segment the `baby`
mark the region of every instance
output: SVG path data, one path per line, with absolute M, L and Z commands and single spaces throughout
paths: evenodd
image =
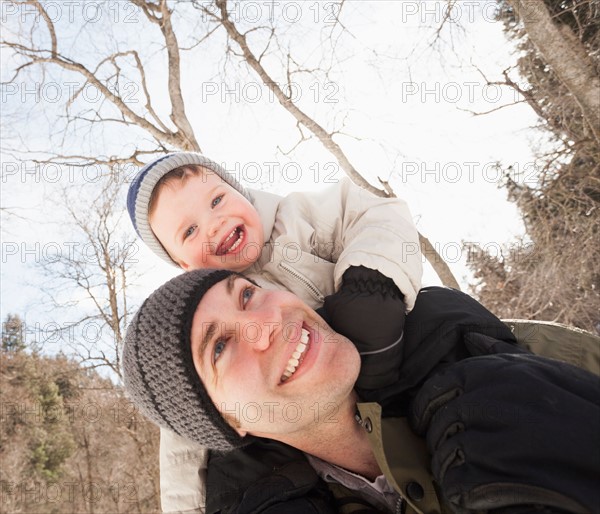
M 216 163 L 197 153 L 175 153 L 155 160 L 142 169 L 129 187 L 128 210 L 139 237 L 158 255 L 185 270 L 211 268 L 241 271 L 264 287 L 288 289 L 316 309 L 326 305 L 322 312 L 336 331 L 352 338 L 362 355 L 363 365 L 357 387 L 373 389 L 393 382 L 394 358 L 400 354 L 404 312 L 411 309 L 421 285 L 422 265 L 417 232 L 405 202 L 396 198 L 379 198 L 359 188 L 346 179 L 322 191 L 291 194 L 284 197 L 261 191 L 245 189 L 235 178 Z

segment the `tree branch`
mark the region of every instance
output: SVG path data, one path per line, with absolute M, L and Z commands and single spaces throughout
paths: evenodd
M 384 189 L 379 189 L 371 185 L 358 171 L 351 163 L 342 149 L 333 139 L 333 134 L 326 131 L 318 122 L 303 111 L 287 96 L 250 49 L 245 34 L 240 33 L 228 14 L 227 5 L 227 0 L 215 0 L 220 13 L 220 17 L 215 16 L 225 29 L 229 37 L 237 43 L 247 64 L 254 70 L 269 90 L 273 93 L 280 103 L 297 121 L 298 127 L 303 126 L 315 135 L 327 150 L 331 152 L 347 175 L 358 185 L 376 195 L 382 197 L 395 196 L 388 183 L 380 178 L 379 180 Z M 460 290 L 458 283 L 451 272 L 448 266 L 430 243 L 427 238 L 419 234 L 422 251 L 444 284 Z

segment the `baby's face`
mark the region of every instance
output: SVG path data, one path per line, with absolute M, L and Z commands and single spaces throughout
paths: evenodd
M 261 221 L 255 208 L 245 197 L 215 174 L 211 172 L 203 172 L 198 175 L 188 177 L 186 181 L 169 183 L 160 190 L 154 210 L 149 219 L 151 227 L 156 236 L 175 261 L 185 270 L 208 268 L 227 269 L 235 271 L 243 271 L 252 265 L 259 257 L 265 241 Z

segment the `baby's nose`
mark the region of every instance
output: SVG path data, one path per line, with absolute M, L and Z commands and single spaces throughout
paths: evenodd
M 221 217 L 216 217 L 211 220 L 211 221 L 209 233 L 209 236 L 212 237 L 216 235 L 219 230 L 223 225 L 225 221 L 225 218 Z

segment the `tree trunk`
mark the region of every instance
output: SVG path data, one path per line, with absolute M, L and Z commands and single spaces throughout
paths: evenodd
M 594 64 L 587 54 L 582 44 L 569 27 L 565 25 L 561 27 L 554 23 L 548 10 L 543 0 L 508 0 L 522 22 L 529 38 L 545 60 L 568 89 L 579 104 L 583 115 L 596 141 L 600 142 L 600 79 L 594 71 Z

